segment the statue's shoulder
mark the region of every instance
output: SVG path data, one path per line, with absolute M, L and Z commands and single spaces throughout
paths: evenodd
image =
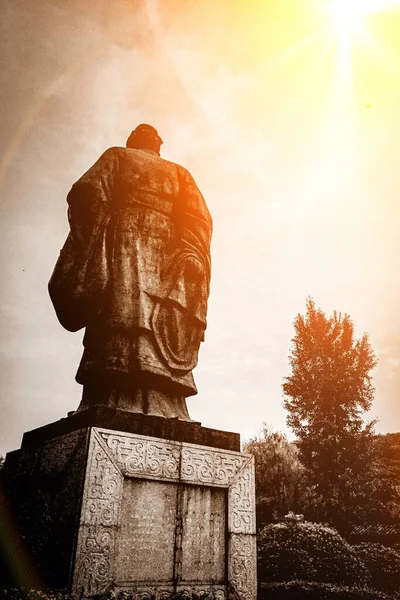
M 177 178 L 183 187 L 196 185 L 193 177 L 186 168 L 179 164 L 161 157 L 156 153 L 150 150 L 136 149 L 124 147 L 114 146 L 107 149 L 102 156 L 105 160 L 116 160 L 118 165 L 127 164 L 137 161 L 140 163 L 147 162 L 150 168 L 159 169 L 165 173 Z
M 113 146 L 105 150 L 101 156 L 104 157 L 109 157 L 113 156 L 117 154 L 122 150 L 124 149 L 124 148 L 116 146 Z
M 112 146 L 104 151 L 102 157 L 115 158 L 125 158 L 129 160 L 134 160 L 141 159 L 141 160 L 152 157 L 160 158 L 156 153 L 130 148 L 123 146 Z
M 175 170 L 180 180 L 185 182 L 189 184 L 189 183 L 194 182 L 194 178 L 186 168 L 179 164 L 160 157 L 159 157 L 162 162 L 171 170 Z
M 126 147 L 116 146 L 109 148 L 106 152 L 128 160 L 129 161 L 150 162 L 162 164 L 166 166 L 170 165 L 174 167 L 179 166 L 173 163 L 162 158 L 155 152 L 151 150 L 143 149 L 130 148 Z

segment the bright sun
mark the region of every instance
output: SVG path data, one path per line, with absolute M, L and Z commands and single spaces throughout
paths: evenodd
M 328 0 L 328 4 L 324 6 L 329 18 L 334 32 L 342 38 L 349 38 L 354 35 L 364 36 L 366 32 L 366 17 L 373 13 L 380 12 L 385 9 L 392 8 L 399 5 L 399 0 Z
M 334 29 L 340 36 L 346 36 L 353 34 L 361 33 L 363 28 L 363 18 L 369 13 L 377 8 L 378 0 L 332 0 L 328 8 Z

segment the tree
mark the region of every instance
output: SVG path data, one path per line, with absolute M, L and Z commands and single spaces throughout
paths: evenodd
M 305 470 L 298 458 L 298 451 L 295 445 L 289 442 L 284 434 L 279 432 L 272 432 L 265 424 L 262 433 L 259 437 L 252 437 L 245 445 L 244 450 L 254 455 L 255 459 L 256 500 L 258 527 L 261 527 L 279 517 L 284 517 L 290 510 L 297 513 L 306 511 L 310 494 L 305 477 Z
M 285 396 L 284 405 L 288 412 L 287 422 L 296 435 L 300 459 L 309 472 L 309 478 L 314 490 L 316 518 L 326 520 L 342 530 L 366 518 L 366 512 L 373 507 L 374 489 L 373 476 L 369 467 L 372 463 L 374 421 L 364 425 L 363 415 L 371 406 L 374 389 L 371 382 L 371 370 L 377 364 L 366 333 L 359 339 L 355 338 L 353 324 L 349 316 L 334 312 L 332 317 L 327 317 L 321 310 L 316 308 L 313 300 L 308 298 L 305 317 L 299 314 L 294 321 L 295 334 L 289 359 L 292 371 L 291 375 L 285 379 L 283 386 Z
M 388 434 L 374 436 L 374 459 L 373 466 L 375 474 L 377 493 L 380 500 L 380 507 L 379 514 L 376 515 L 376 519 L 382 522 L 399 521 L 400 517 L 400 433 L 388 433 Z

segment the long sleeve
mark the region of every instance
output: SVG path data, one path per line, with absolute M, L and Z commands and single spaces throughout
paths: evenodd
M 49 292 L 60 323 L 68 330 L 75 331 L 86 326 L 88 314 L 94 309 L 94 303 L 98 303 L 101 298 L 108 279 L 108 262 L 106 242 L 106 231 L 109 220 L 110 210 L 117 167 L 116 149 L 112 148 L 105 152 L 93 166 L 74 184 L 67 197 L 70 232 L 62 249 L 49 283 Z

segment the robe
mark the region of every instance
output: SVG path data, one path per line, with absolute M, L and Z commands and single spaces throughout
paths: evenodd
M 123 380 L 133 386 L 156 379 L 157 385 L 185 397 L 198 393 L 191 373 L 197 362 L 199 347 L 205 333 L 210 276 L 210 247 L 212 220 L 204 199 L 190 173 L 181 166 L 163 159 L 151 150 L 114 147 L 107 150 L 99 159 L 73 186 L 67 197 L 70 232 L 63 247 L 49 283 L 49 292 L 59 320 L 66 329 L 73 331 L 85 328 L 83 356 L 75 380 L 84 385 L 97 379 Z

